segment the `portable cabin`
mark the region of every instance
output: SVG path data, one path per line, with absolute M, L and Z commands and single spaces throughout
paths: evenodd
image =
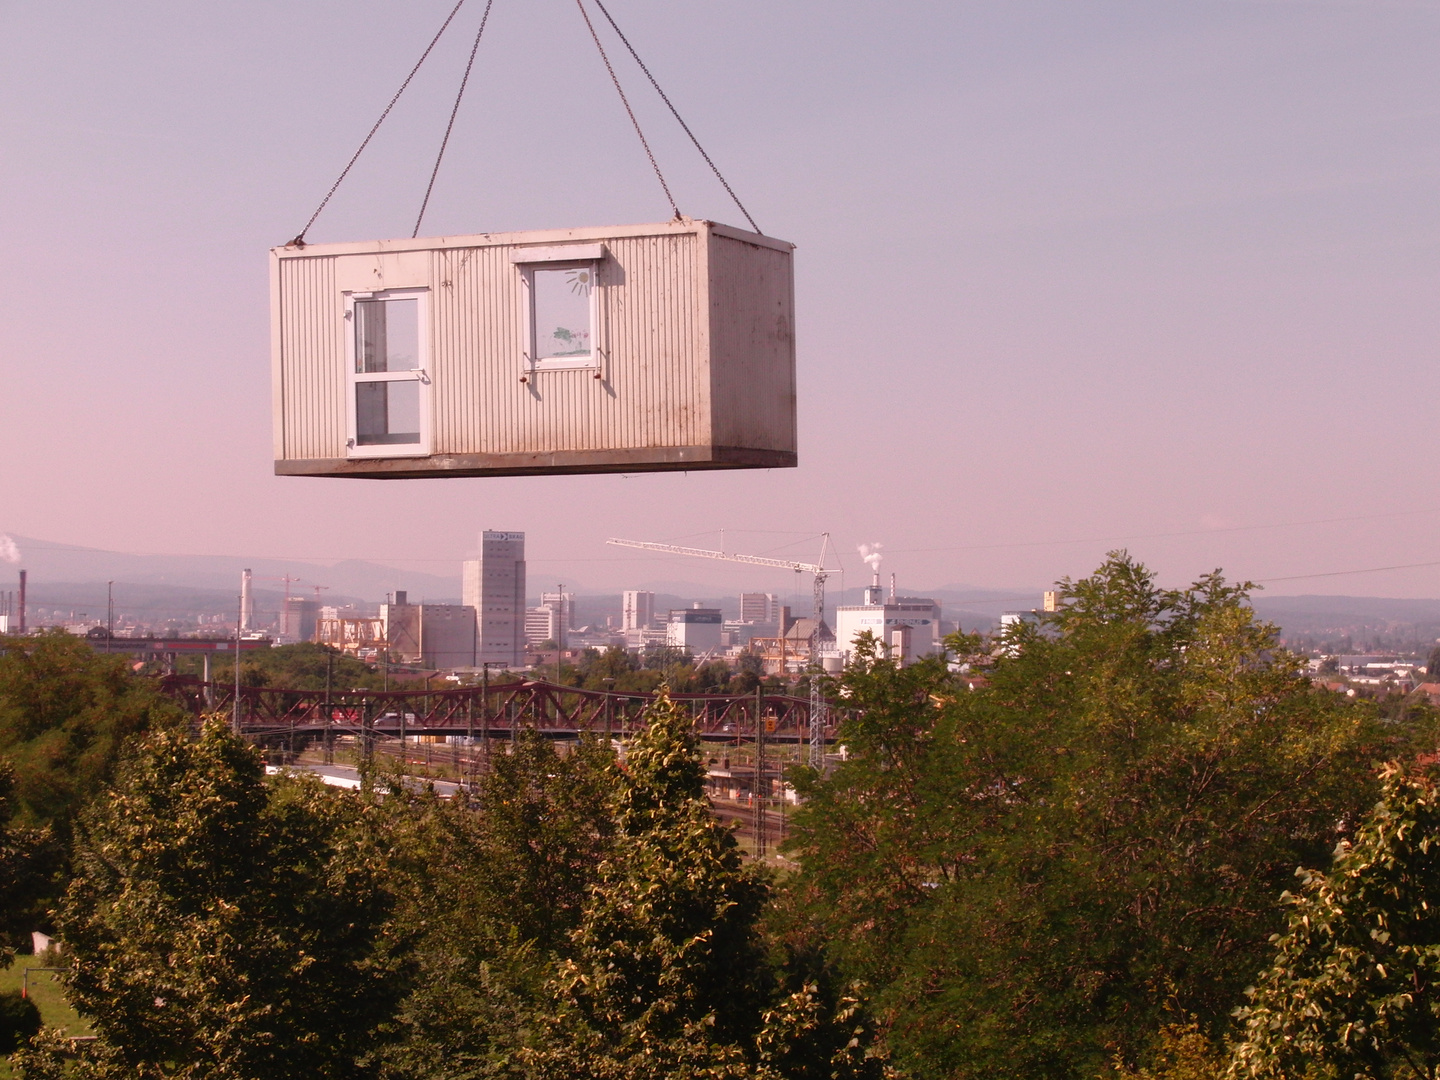
M 282 475 L 388 478 L 790 467 L 797 465 L 792 244 L 707 221 L 679 218 L 662 224 L 281 247 L 271 251 L 271 287 L 275 473 Z

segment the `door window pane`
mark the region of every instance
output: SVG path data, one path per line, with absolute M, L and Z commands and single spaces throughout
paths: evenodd
M 591 354 L 590 296 L 594 275 L 593 264 L 578 267 L 533 270 L 532 291 L 535 360 L 586 357 Z
M 368 373 L 411 370 L 420 367 L 419 344 L 419 302 L 414 298 L 360 300 L 355 302 L 357 372 Z
M 355 387 L 356 395 L 356 443 L 361 446 L 374 445 L 418 444 L 420 440 L 420 381 L 412 379 L 358 383 Z

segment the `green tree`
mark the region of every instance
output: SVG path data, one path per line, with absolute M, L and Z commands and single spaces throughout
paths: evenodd
M 295 643 L 242 653 L 241 672 L 242 684 L 246 686 L 315 691 L 325 689 L 328 680 L 332 690 L 380 689 L 386 678 L 377 668 L 330 646 L 316 643 Z M 223 685 L 234 684 L 234 663 L 218 661 L 212 665 L 212 679 Z
M 60 631 L 35 636 L 0 640 L 0 755 L 10 760 L 15 774 L 10 814 L 24 825 L 53 826 L 58 836 L 68 840 L 71 825 L 81 806 L 107 786 L 128 738 L 140 732 L 183 724 L 187 718 L 177 703 L 163 696 L 154 680 L 133 676 L 123 658 L 97 654 L 85 640 Z
M 898 1062 L 920 1077 L 1092 1077 L 1112 1064 L 1142 1065 L 1173 1016 L 1195 1017 L 1205 1037 L 1214 1037 L 1265 954 L 1278 922 L 1271 900 L 1297 864 L 1312 864 L 1353 828 L 1376 791 L 1366 762 L 1434 745 L 1429 716 L 1381 724 L 1370 707 L 1313 688 L 1246 603 L 1246 589 L 1209 574 L 1184 591 L 1159 589 L 1148 569 L 1117 552 L 1090 578 L 1062 584 L 1063 610 L 1009 634 L 988 672 L 988 686 L 970 691 L 936 659 L 900 669 L 868 647 L 840 681 L 839 698 L 850 711 L 840 734 L 850 756 L 829 779 L 798 777 L 808 801 L 792 822 L 791 849 L 803 868 L 786 883 L 791 945 L 823 940 L 843 973 L 870 981 Z M 954 651 L 974 654 L 977 642 L 953 637 Z
M 364 838 L 364 803 L 314 782 L 267 780 L 257 753 L 213 720 L 196 743 L 180 733 L 157 733 L 122 771 L 115 792 L 86 812 L 74 872 L 58 917 L 71 962 L 65 977 L 69 999 L 93 1023 L 97 1038 L 80 1060 L 80 1076 L 221 1078 L 350 1077 L 364 1075 L 356 1061 L 375 1042 L 401 991 L 389 931 L 390 896 L 382 884 L 383 862 Z M 55 1062 L 39 1052 L 22 1061 L 28 1075 L 48 1076 Z
M 769 889 L 759 870 L 744 863 L 732 834 L 712 817 L 704 793 L 704 768 L 689 715 L 663 692 L 647 712 L 647 726 L 628 749 L 619 796 L 620 833 L 572 939 L 573 957 L 563 961 L 553 982 L 557 1014 L 526 1063 L 537 1077 L 655 1078 L 694 1077 L 855 1077 L 879 1074 L 880 1060 L 868 1052 L 865 1026 L 848 1000 L 839 1011 L 824 1007 L 811 986 L 776 1002 L 776 989 L 757 924 Z
M 1433 778 L 1392 763 L 1382 770 L 1382 798 L 1362 823 L 1353 841 L 1340 844 L 1329 872 L 1300 869 L 1301 890 L 1281 895 L 1288 910 L 1287 928 L 1276 940 L 1273 958 L 1250 995 L 1250 1004 L 1237 1011 L 1245 1034 L 1234 1050 L 1231 1078 L 1345 1077 L 1404 1080 L 1431 1080 L 1440 1074 L 1440 792 Z
M 0 968 L 8 966 L 14 951 L 28 940 L 29 933 L 37 927 L 39 913 L 48 899 L 56 894 L 62 880 L 65 860 L 63 847 L 56 840 L 51 826 L 36 828 L 10 823 L 9 805 L 14 776 L 8 764 L 0 759 Z
M 129 740 L 139 732 L 182 725 L 188 718 L 176 702 L 162 695 L 155 680 L 132 674 L 121 657 L 98 655 L 86 640 L 59 631 L 30 637 L 0 639 L 0 758 L 9 763 L 0 765 L 0 835 L 8 832 L 7 855 L 0 855 L 0 887 L 9 893 L 0 900 L 0 948 L 20 946 L 34 929 L 52 930 L 47 910 L 58 900 L 67 876 L 69 841 L 76 816 L 88 802 L 104 791 Z
M 399 919 L 418 966 L 411 991 L 397 1017 L 398 1036 L 379 1055 L 386 1077 L 465 1079 L 516 1075 L 513 1057 L 548 1002 L 544 983 L 579 920 L 584 901 L 614 834 L 612 752 L 591 740 L 567 754 L 559 755 L 548 740 L 529 730 L 521 732 L 512 752 L 497 756 L 478 789 L 478 811 L 461 800 L 441 801 L 428 794 L 392 793 L 384 802 L 383 829 L 389 845 L 391 878 L 401 895 Z
M 33 1001 L 23 997 L 20 990 L 0 992 L 0 1056 L 8 1056 L 40 1032 L 42 1024 L 38 1008 Z

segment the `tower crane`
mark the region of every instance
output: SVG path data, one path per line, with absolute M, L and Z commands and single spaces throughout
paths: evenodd
M 823 533 L 818 563 L 814 564 L 797 561 L 687 547 L 657 542 L 612 538 L 606 541 L 611 545 L 655 551 L 671 554 L 714 559 L 791 570 L 797 573 L 810 573 L 814 575 L 813 592 L 813 612 L 817 632 L 824 618 L 825 606 L 825 583 L 828 576 L 839 571 L 824 566 L 829 546 L 829 533 Z

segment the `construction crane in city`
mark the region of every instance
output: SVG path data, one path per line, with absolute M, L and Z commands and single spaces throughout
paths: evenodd
M 654 551 L 670 554 L 704 558 L 791 570 L 798 574 L 809 573 L 814 575 L 813 590 L 813 615 L 817 632 L 824 619 L 825 609 L 825 583 L 828 576 L 839 571 L 825 566 L 830 545 L 828 532 L 821 535 L 821 548 L 818 561 L 814 564 L 792 560 L 778 559 L 762 556 L 739 554 L 680 546 L 666 543 L 611 538 L 606 542 L 611 545 Z
M 825 583 L 828 576 L 838 571 L 825 566 L 829 549 L 829 533 L 823 533 L 819 559 L 814 564 L 796 561 L 686 547 L 664 543 L 610 538 L 607 544 L 671 554 L 714 559 L 791 570 L 797 573 L 810 573 L 814 575 L 813 592 L 814 630 L 812 634 L 812 662 L 818 660 L 819 636 L 825 613 Z M 808 763 L 817 770 L 823 768 L 825 748 L 824 733 L 828 717 L 828 708 L 823 693 L 818 664 L 810 679 L 810 713 Z M 783 638 L 786 629 L 781 625 L 780 632 Z

